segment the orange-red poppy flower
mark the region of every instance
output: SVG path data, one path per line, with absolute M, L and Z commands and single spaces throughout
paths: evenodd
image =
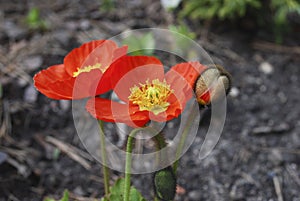
M 87 111 L 95 118 L 110 122 L 121 122 L 133 127 L 141 127 L 151 120 L 162 122 L 168 121 L 179 116 L 184 109 L 187 102 L 193 95 L 193 85 L 200 74 L 206 67 L 197 62 L 185 63 L 179 64 L 173 67 L 165 74 L 163 66 L 160 61 L 153 57 L 143 56 L 123 56 L 110 66 L 106 73 L 111 75 L 104 78 L 110 77 L 111 86 L 121 102 L 95 97 L 88 100 L 86 107 Z
M 118 48 L 117 44 L 109 40 L 96 40 L 84 44 L 78 48 L 76 48 L 69 53 L 64 59 L 63 64 L 55 65 L 41 71 L 34 76 L 34 85 L 39 91 L 48 97 L 54 99 L 64 99 L 68 100 L 75 99 L 79 99 L 94 96 L 105 92 L 111 89 L 110 83 L 103 83 L 99 87 L 99 81 L 112 62 L 118 58 L 126 54 L 127 50 L 127 46 L 125 46 Z

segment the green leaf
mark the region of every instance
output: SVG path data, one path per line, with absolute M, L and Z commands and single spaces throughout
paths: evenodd
M 277 11 L 274 18 L 275 19 L 275 23 L 278 25 L 282 25 L 287 23 L 287 17 L 286 19 L 288 11 L 286 7 L 282 7 L 278 10 Z
M 36 30 L 37 29 L 46 30 L 48 29 L 48 25 L 45 21 L 40 18 L 40 12 L 38 8 L 34 7 L 30 9 L 26 17 L 25 22 L 31 30 L 32 29 Z
M 112 186 L 110 190 L 111 192 L 109 199 L 110 200 L 112 201 L 123 200 L 124 188 L 125 183 L 125 179 L 124 178 L 120 178 L 115 182 L 114 186 Z M 132 186 L 131 185 L 130 192 L 130 201 L 146 201 L 146 199 L 139 193 L 137 189 Z M 107 199 L 106 198 L 102 198 L 101 201 L 107 201 Z
M 62 201 L 68 201 L 69 199 L 69 194 L 68 190 L 65 190 L 64 193 L 63 198 L 59 200 Z
M 183 35 L 192 39 L 195 39 L 196 38 L 196 34 L 194 32 L 190 31 L 188 27 L 184 24 L 182 24 L 178 26 L 172 25 L 169 26 L 169 30 L 171 30 L 171 31 L 179 33 Z M 177 37 L 174 38 L 177 39 Z
M 58 201 L 69 201 L 69 194 L 68 190 L 65 190 L 64 193 L 63 197 Z M 49 198 L 47 197 L 43 200 L 46 201 L 57 201 L 55 199 Z
M 35 23 L 39 21 L 40 12 L 39 12 L 38 8 L 34 8 L 36 7 L 32 8 L 31 8 L 27 16 L 27 21 L 30 23 Z
M 102 197 L 100 201 L 109 201 L 106 197 L 103 197 L 103 199 Z

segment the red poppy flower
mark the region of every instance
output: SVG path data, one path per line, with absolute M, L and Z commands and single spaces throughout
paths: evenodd
M 87 101 L 86 110 L 95 118 L 110 122 L 121 122 L 133 127 L 142 127 L 150 120 L 161 122 L 165 122 L 177 117 L 181 114 L 185 107 L 186 102 L 193 96 L 193 86 L 197 78 L 206 67 L 197 62 L 179 64 L 173 67 L 165 74 L 163 66 L 159 61 L 153 57 L 143 56 L 123 56 L 113 63 L 107 71 L 111 76 L 105 76 L 105 78 L 110 77 L 111 86 L 121 102 L 100 98 L 93 98 Z
M 112 41 L 108 40 L 96 40 L 84 44 L 78 48 L 76 48 L 69 53 L 64 59 L 64 64 L 55 65 L 41 71 L 34 76 L 34 83 L 36 88 L 42 93 L 48 97 L 54 99 L 79 99 L 97 95 L 105 92 L 111 89 L 110 83 L 102 83 L 102 85 L 98 87 L 98 83 L 103 74 L 114 60 L 126 54 L 127 50 L 127 45 L 120 48 Z

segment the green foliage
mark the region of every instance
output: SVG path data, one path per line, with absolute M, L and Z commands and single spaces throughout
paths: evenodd
M 55 148 L 53 152 L 53 156 L 52 154 L 53 160 L 58 160 L 59 157 L 61 152 L 58 148 Z
M 114 2 L 112 1 L 114 0 L 103 0 L 101 6 L 100 5 L 100 10 L 106 12 L 114 10 L 115 6 Z
M 25 21 L 28 27 L 33 30 L 46 30 L 48 27 L 46 22 L 40 18 L 40 12 L 38 8 L 34 7 L 30 9 L 26 17 L 26 21 Z
M 150 31 L 149 33 L 138 36 L 136 35 L 131 35 L 124 39 L 123 40 L 122 42 L 124 45 L 128 45 L 128 51 L 130 55 L 149 55 L 149 56 L 153 55 L 155 46 L 155 41 L 152 33 Z
M 59 200 L 58 201 L 69 201 L 69 194 L 68 190 L 65 190 L 64 193 L 63 197 Z M 44 201 L 56 201 L 55 199 L 49 198 L 45 198 Z
M 294 12 L 300 14 L 300 0 L 271 0 L 267 1 L 253 0 L 185 0 L 183 3 L 183 8 L 179 15 L 181 17 L 188 17 L 192 19 L 205 20 L 215 18 L 222 20 L 227 19 L 231 20 L 241 18 L 251 11 L 257 16 L 254 20 L 262 27 L 270 28 L 270 24 L 274 31 L 276 42 L 281 43 L 283 34 L 288 28 L 288 24 L 287 15 Z
M 169 26 L 169 30 L 175 33 L 172 33 L 173 36 L 172 40 L 173 42 L 174 48 L 173 48 L 176 54 L 181 55 L 182 55 L 187 58 L 192 59 L 193 59 L 196 54 L 197 54 L 194 50 L 190 48 L 191 43 L 192 42 L 185 37 L 187 37 L 191 39 L 192 40 L 196 38 L 196 33 L 193 32 L 189 30 L 189 29 L 186 25 L 182 23 L 182 24 L 178 26 L 172 25 Z
M 200 0 L 202 1 L 196 0 L 185 0 L 183 9 L 180 13 L 180 16 L 183 17 L 188 16 L 192 18 L 193 19 L 211 19 L 215 17 L 216 17 L 222 20 L 225 19 L 232 19 L 236 17 L 243 17 L 245 14 L 248 7 L 260 8 L 261 4 L 260 0 Z
M 188 27 L 184 24 L 182 24 L 178 26 L 172 25 L 169 26 L 169 30 L 179 33 L 183 35 L 192 39 L 195 39 L 196 38 L 196 34 L 194 32 L 190 31 Z
M 282 35 L 283 33 L 288 27 L 287 15 L 290 13 L 295 12 L 299 14 L 300 16 L 300 4 L 299 0 L 272 0 L 270 6 L 274 13 L 273 22 L 274 20 L 274 30 L 277 44 L 282 42 Z
M 124 189 L 125 181 L 122 177 L 115 182 L 115 184 L 110 189 L 111 195 L 110 193 L 109 199 L 107 198 L 102 198 L 101 201 L 106 201 L 111 200 L 109 201 L 119 200 L 123 200 Z M 131 186 L 130 193 L 130 201 L 146 201 L 138 191 L 136 188 L 132 187 Z

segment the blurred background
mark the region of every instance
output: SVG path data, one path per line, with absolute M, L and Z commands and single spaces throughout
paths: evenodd
M 222 65 L 233 75 L 233 86 L 227 100 L 227 119 L 222 135 L 216 147 L 208 157 L 202 160 L 197 157 L 209 122 L 210 109 L 204 112 L 195 141 L 181 160 L 178 172 L 178 191 L 175 200 L 181 201 L 218 200 L 237 200 L 256 201 L 261 200 L 300 201 L 300 89 L 300 0 L 213 0 L 97 0 L 45 0 L 41 1 L 27 0 L 22 1 L 14 0 L 8 1 L 0 0 L 0 200 L 27 201 L 43 200 L 47 196 L 59 199 L 65 189 L 69 189 L 71 200 L 93 200 L 103 195 L 101 167 L 86 151 L 77 136 L 72 117 L 71 102 L 51 100 L 36 91 L 33 85 L 32 77 L 35 73 L 52 65 L 62 63 L 64 57 L 69 51 L 83 43 L 95 39 L 107 39 L 124 31 L 141 28 L 163 28 L 178 32 L 194 40 L 207 51 L 215 63 Z M 153 198 L 151 174 L 133 176 L 133 183 L 149 201 Z M 133 48 L 149 46 L 155 48 L 152 35 L 142 35 L 137 38 L 130 38 L 123 42 Z M 113 172 L 112 183 L 121 173 Z M 153 51 L 136 53 L 152 55 Z M 116 132 L 115 142 L 119 140 Z

